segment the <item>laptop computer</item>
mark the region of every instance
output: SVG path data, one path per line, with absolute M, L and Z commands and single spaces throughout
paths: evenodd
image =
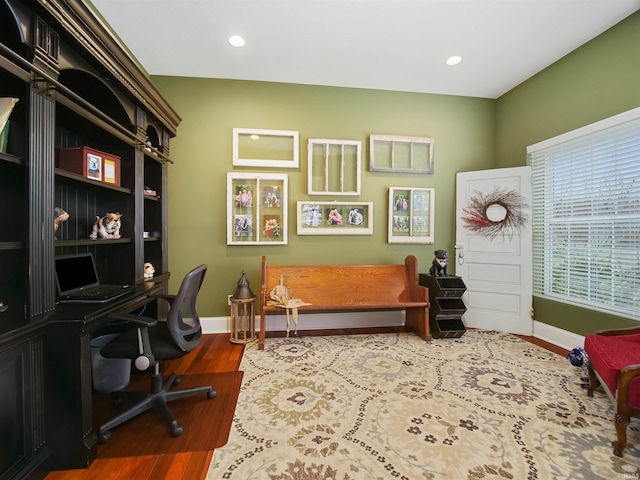
M 100 284 L 93 256 L 91 253 L 59 256 L 55 257 L 55 273 L 59 302 L 64 303 L 104 303 L 131 292 L 134 287 L 127 285 L 112 285 Z

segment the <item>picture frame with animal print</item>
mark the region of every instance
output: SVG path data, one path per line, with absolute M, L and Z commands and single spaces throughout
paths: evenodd
M 250 173 L 228 172 L 227 177 L 227 245 L 286 245 L 288 241 L 287 228 L 288 214 L 287 210 L 288 174 Z
M 373 231 L 373 202 L 330 202 L 298 201 L 297 206 L 297 235 L 371 235 Z

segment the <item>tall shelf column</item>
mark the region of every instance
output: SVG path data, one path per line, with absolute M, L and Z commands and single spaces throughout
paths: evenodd
M 52 312 L 55 305 L 55 286 L 52 268 L 54 252 L 53 215 L 54 162 L 55 102 L 47 85 L 42 82 L 35 82 L 30 92 L 29 103 L 29 158 L 28 162 L 29 192 L 29 232 L 33 232 L 28 237 L 29 291 L 28 315 L 33 318 Z

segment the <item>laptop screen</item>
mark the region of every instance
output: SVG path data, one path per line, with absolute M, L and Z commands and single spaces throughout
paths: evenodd
M 58 290 L 60 294 L 80 288 L 99 284 L 94 261 L 92 254 L 81 254 L 55 257 L 55 271 Z

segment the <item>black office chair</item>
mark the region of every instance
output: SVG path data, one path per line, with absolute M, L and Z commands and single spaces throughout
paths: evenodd
M 137 402 L 134 406 L 99 427 L 98 437 L 99 443 L 105 443 L 111 438 L 111 429 L 140 414 L 151 408 L 156 408 L 168 423 L 173 437 L 182 436 L 183 430 L 168 407 L 167 402 L 205 392 L 210 399 L 216 397 L 216 391 L 210 386 L 206 386 L 170 391 L 171 386 L 179 384 L 179 379 L 173 372 L 163 384 L 161 362 L 165 360 L 179 358 L 191 351 L 198 345 L 202 333 L 199 319 L 196 309 L 196 300 L 208 266 L 202 265 L 187 273 L 176 295 L 157 295 L 153 297 L 170 302 L 166 322 L 133 314 L 115 314 L 110 317 L 116 320 L 127 320 L 135 326 L 117 337 L 102 348 L 100 352 L 104 358 L 128 358 L 133 360 L 137 369 L 143 371 L 153 367 L 150 392 L 132 392 L 120 391 L 111 393 L 111 402 L 117 404 L 126 399 L 132 399 Z

